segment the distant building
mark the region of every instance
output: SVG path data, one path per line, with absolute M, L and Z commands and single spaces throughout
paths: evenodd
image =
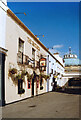
M 81 60 L 78 59 L 76 54 L 72 54 L 71 50 L 71 46 L 69 49 L 69 54 L 64 55 L 65 67 L 65 75 L 64 76 L 69 78 L 67 79 L 72 79 L 70 78 L 76 79 L 80 79 L 81 75 Z
M 59 75 L 62 81 L 62 77 L 64 73 L 64 63 L 60 61 L 59 59 L 56 58 L 56 56 L 54 56 L 54 53 L 52 57 L 50 54 L 48 54 L 48 58 L 47 58 L 47 67 L 48 69 L 47 70 L 47 74 L 50 75 L 50 79 L 47 81 L 47 91 L 52 91 L 53 88 L 52 83 L 53 82 L 53 78 L 55 76 L 57 77 Z M 57 78 L 54 80 L 57 81 Z M 59 86 L 62 84 L 59 84 Z M 58 55 L 59 56 L 59 54 Z M 61 59 L 63 59 L 61 58 Z M 51 52 L 51 51 L 50 51 Z M 60 61 L 60 62 L 59 61 Z M 49 87 L 48 87 L 49 86 Z
M 51 51 L 55 59 L 53 59 L 49 54 L 49 62 L 48 73 L 50 74 L 49 87 L 49 91 L 51 91 L 53 87 L 54 86 L 51 86 L 52 81 L 53 83 L 53 75 L 56 77 L 55 80 L 57 83 L 57 85 L 62 87 L 63 86 L 64 86 L 68 79 L 65 77 L 63 77 L 64 73 L 64 61 L 62 57 L 60 57 L 59 53 L 54 53 L 50 50 L 52 49 L 49 49 L 50 53 Z M 48 84 L 48 82 L 46 83 Z M 47 85 L 47 86 L 48 86 L 49 85 Z
M 65 72 L 65 64 L 63 58 L 58 54 L 60 53 L 55 53 L 53 54 L 55 58 L 59 61 L 60 61 L 60 62 L 64 67 L 58 66 L 60 65 L 56 63 L 56 70 L 55 68 L 57 75 L 57 79 L 56 77 L 57 85 L 61 87 L 65 85 L 65 84 L 68 80 L 68 78 L 66 77 L 64 77 Z

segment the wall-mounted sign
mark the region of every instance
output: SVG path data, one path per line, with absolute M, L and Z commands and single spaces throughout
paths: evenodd
M 42 71 L 46 71 L 46 58 L 41 58 L 40 61 L 40 70 Z
M 34 47 L 40 51 L 40 47 L 33 41 L 28 37 L 27 36 L 28 40 L 28 43 L 32 44 Z

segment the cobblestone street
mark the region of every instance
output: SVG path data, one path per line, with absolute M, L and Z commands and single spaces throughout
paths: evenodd
M 39 96 L 35 96 L 37 97 L 27 99 L 20 102 L 14 103 L 15 104 L 6 105 L 3 109 L 2 114 L 3 112 L 3 118 L 79 118 L 79 95 L 70 94 L 62 93 L 52 92 L 50 92 Z

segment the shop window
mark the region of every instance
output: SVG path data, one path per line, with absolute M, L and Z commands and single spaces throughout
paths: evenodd
M 28 79 L 28 89 L 32 88 L 31 87 L 31 83 Z
M 25 90 L 23 88 L 23 80 L 20 80 L 19 78 L 18 83 L 18 94 L 21 94 L 25 92 Z

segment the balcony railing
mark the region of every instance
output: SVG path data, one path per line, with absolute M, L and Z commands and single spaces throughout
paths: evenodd
M 34 60 L 30 58 L 26 55 L 25 55 L 21 52 L 19 51 L 17 54 L 17 62 L 18 64 L 27 65 L 32 68 L 39 68 L 39 61 Z

